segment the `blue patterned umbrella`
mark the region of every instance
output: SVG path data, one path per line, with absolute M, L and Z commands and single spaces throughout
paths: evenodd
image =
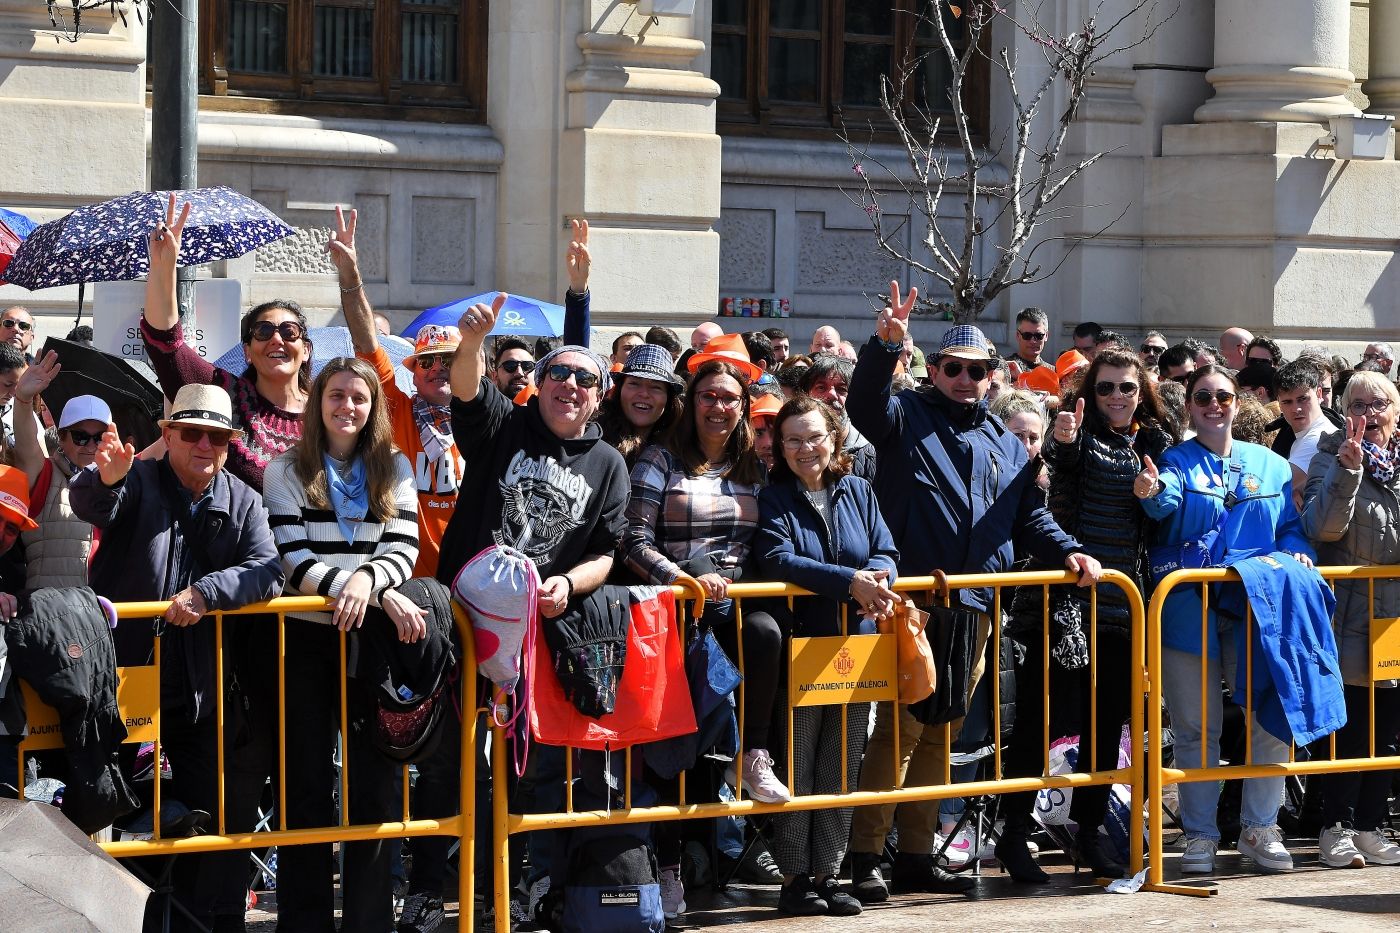
M 36 227 L 25 239 L 5 272 L 5 280 L 32 290 L 85 282 L 138 280 L 149 274 L 147 235 L 164 219 L 169 192 L 138 192 L 74 210 L 64 217 Z M 178 265 L 188 266 L 241 256 L 262 245 L 290 235 L 294 231 L 270 211 L 248 197 L 224 186 L 175 192 L 177 205 L 191 203 L 191 212 L 184 229 Z

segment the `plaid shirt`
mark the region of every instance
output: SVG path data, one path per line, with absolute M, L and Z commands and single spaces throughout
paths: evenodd
M 682 571 L 678 563 L 708 556 L 720 571 L 742 566 L 749 556 L 758 521 L 758 485 L 737 483 L 714 472 L 691 476 L 682 463 L 663 447 L 651 446 L 643 451 L 631 472 L 631 498 L 627 511 L 628 528 L 622 545 L 626 564 L 650 584 L 672 584 Z

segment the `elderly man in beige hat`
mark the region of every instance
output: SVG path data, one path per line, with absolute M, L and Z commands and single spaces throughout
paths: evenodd
M 95 592 L 115 602 L 171 601 L 156 627 L 165 629 L 161 642 L 162 743 L 173 769 L 167 799 L 178 799 L 192 809 L 218 814 L 215 625 L 208 612 L 237 609 L 279 595 L 283 582 L 282 568 L 261 496 L 225 469 L 230 440 L 243 433 L 234 426 L 230 396 L 216 385 L 187 384 L 176 394 L 169 417 L 159 421 L 168 453 L 159 460 L 136 460 L 136 449 L 121 440 L 115 424 L 107 424 L 91 466 L 76 472 L 68 495 L 75 515 L 100 529 L 101 538 L 91 561 L 89 583 Z M 183 856 L 174 873 L 174 896 L 208 927 L 221 930 L 240 923 L 246 908 L 246 853 L 233 852 Z M 233 833 L 253 830 L 267 766 L 274 737 L 238 734 L 238 716 L 226 715 L 225 827 Z M 151 619 L 121 621 L 113 633 L 119 666 L 151 664 L 155 649 Z M 238 665 L 226 643 L 224 684 L 238 681 Z M 231 643 L 236 624 L 224 626 L 225 641 Z

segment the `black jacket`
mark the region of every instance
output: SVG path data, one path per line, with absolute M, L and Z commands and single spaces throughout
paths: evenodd
M 118 766 L 117 749 L 128 734 L 116 702 L 117 665 L 107 618 L 92 589 L 86 588 L 43 588 L 21 596 L 18 616 L 3 627 L 14 674 L 28 682 L 42 700 L 58 711 L 68 771 L 62 811 L 85 833 L 94 833 L 139 806 L 135 793 Z

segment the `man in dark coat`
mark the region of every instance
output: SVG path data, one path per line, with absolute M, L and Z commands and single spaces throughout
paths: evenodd
M 99 444 L 94 465 L 78 473 L 71 482 L 70 498 L 75 514 L 99 528 L 101 538 L 90 569 L 90 586 L 112 601 L 171 601 L 162 619 L 121 621 L 116 631 L 118 665 L 151 664 L 155 630 L 161 630 L 161 740 L 172 767 L 171 795 L 192 808 L 218 814 L 216 722 L 215 622 L 206 614 L 270 599 L 282 591 L 283 573 L 261 496 L 224 469 L 229 441 L 236 435 L 228 393 L 215 386 L 191 384 L 179 389 L 170 417 L 160 422 L 168 454 L 160 460 L 136 461 L 133 446 L 122 442 L 115 425 L 110 425 Z M 243 930 L 246 905 L 247 855 L 239 852 L 181 856 L 174 873 L 175 895 L 195 916 L 219 933 Z M 275 736 L 247 728 L 236 702 L 225 706 L 226 735 L 225 823 L 228 832 L 252 831 Z M 225 643 L 244 620 L 234 616 L 225 621 Z M 237 670 L 225 671 L 226 684 L 237 682 Z
M 1080 551 L 1080 545 L 1058 527 L 1039 494 L 1022 443 L 988 412 L 985 399 L 992 363 L 989 343 L 978 327 L 957 325 L 945 334 L 938 354 L 928 361 L 933 385 L 891 395 L 891 381 L 917 294 L 915 289 L 901 302 L 898 283 L 891 283 L 890 303 L 877 320 L 876 334 L 862 352 L 851 380 L 847 408 L 852 424 L 876 447 L 876 494 L 900 555 L 900 576 L 925 576 L 938 568 L 950 574 L 1005 572 L 1013 567 L 1015 544 L 1051 566 L 1066 566 L 1080 575 L 1080 585 L 1092 585 L 1100 573 L 1098 562 Z M 942 784 L 947 754 L 942 726 L 927 728 L 904 706 L 879 705 L 861 776 L 862 790 L 893 787 L 893 717 L 898 714 L 904 787 Z M 970 890 L 974 882 L 943 873 L 931 859 L 940 818 L 938 800 L 901 805 L 899 845 L 893 880 L 897 890 L 946 893 Z M 895 814 L 893 805 L 857 809 L 852 832 L 853 890 L 861 900 L 884 901 L 889 890 L 880 874 L 879 855 Z M 953 602 L 980 615 L 973 657 L 984 658 L 994 594 L 988 588 L 957 590 Z M 967 688 L 971 696 L 984 668 L 979 659 Z M 961 720 L 951 723 L 950 738 L 956 740 Z

